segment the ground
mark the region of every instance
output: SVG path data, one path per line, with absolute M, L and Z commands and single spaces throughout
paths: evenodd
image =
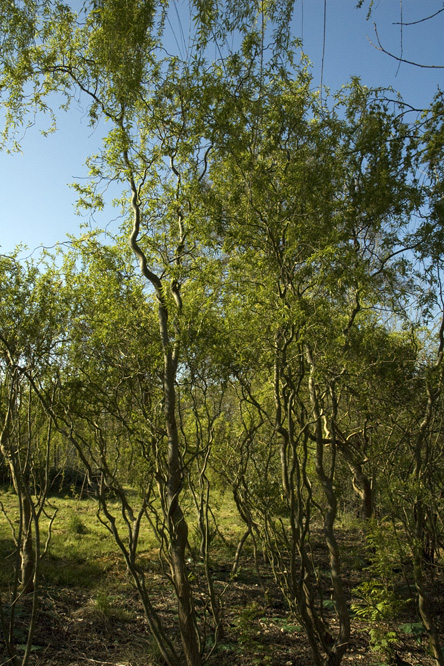
M 53 537 L 54 543 L 42 564 L 40 605 L 29 666 L 84 666 L 88 664 L 120 666 L 157 666 L 161 665 L 157 647 L 151 639 L 141 603 L 113 541 L 95 527 L 86 503 L 68 505 L 64 502 L 65 520 L 61 519 Z M 212 576 L 221 598 L 225 633 L 207 662 L 209 666 L 313 666 L 308 643 L 298 618 L 289 613 L 286 602 L 263 561 L 259 561 L 262 587 L 257 575 L 252 554 L 247 547 L 242 555 L 240 568 L 235 578 L 230 575 L 236 540 L 230 549 L 223 543 L 215 544 L 217 551 L 212 568 Z M 432 666 L 425 631 L 418 617 L 414 589 L 410 580 L 402 581 L 411 569 L 407 561 L 402 571 L 392 573 L 398 584 L 399 597 L 404 599 L 398 610 L 384 621 L 355 614 L 360 607 L 355 588 L 368 578 L 362 535 L 358 530 L 339 526 L 338 534 L 344 563 L 343 575 L 352 618 L 352 637 L 342 664 L 369 666 L 387 664 Z M 175 602 L 165 577 L 160 568 L 155 549 L 147 547 L 143 563 L 154 603 L 165 624 L 175 631 Z M 444 643 L 444 567 L 436 563 L 427 567 L 427 580 L 441 637 Z M 19 646 L 25 643 L 32 598 L 20 597 L 14 608 L 16 619 L 16 638 Z M 190 559 L 190 577 L 195 587 L 197 610 L 201 623 L 205 613 L 202 565 L 197 557 Z M 5 538 L 0 524 L 0 549 L 4 567 L 0 572 L 3 611 L 10 610 L 7 600 L 8 588 L 5 566 L 11 566 L 11 542 Z M 319 545 L 320 579 L 328 593 L 329 582 L 327 557 Z M 334 634 L 336 613 L 327 593 L 324 600 L 324 610 Z M 0 630 L 0 666 L 10 663 Z M 211 646 L 212 636 L 209 628 L 206 643 Z M 99 543 L 100 553 L 90 550 Z
M 107 584 L 106 593 L 85 591 L 78 587 L 45 589 L 41 599 L 41 606 L 30 664 L 36 666 L 84 666 L 89 663 L 118 666 L 153 666 L 162 663 L 151 640 L 138 595 L 124 572 L 114 576 L 116 580 L 115 590 Z M 304 633 L 296 618 L 291 617 L 278 591 L 270 580 L 266 579 L 267 593 L 265 597 L 248 563 L 235 580 L 229 582 L 226 569 L 215 570 L 214 575 L 220 590 L 225 589 L 223 600 L 226 635 L 208 663 L 219 666 L 311 666 L 312 662 Z M 399 630 L 418 618 L 407 615 L 389 624 L 378 623 L 382 636 L 395 627 L 397 632 L 396 655 L 407 663 L 427 665 L 434 663 L 427 655 L 424 636 Z M 358 664 L 365 666 L 387 663 L 383 655 L 369 649 L 369 630 L 373 625 L 355 618 L 351 643 L 342 663 L 347 665 Z M 162 587 L 160 574 L 152 574 L 151 582 L 157 589 L 157 606 L 166 622 L 174 619 L 174 602 Z M 31 601 L 24 599 L 17 608 L 23 619 L 22 628 L 25 633 L 27 610 Z M 0 664 L 7 664 L 8 658 L 4 654 Z M 120 571 L 120 566 L 116 561 L 115 569 Z

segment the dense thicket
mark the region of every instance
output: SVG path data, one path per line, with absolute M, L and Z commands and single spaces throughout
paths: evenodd
M 110 179 L 123 185 L 120 205 L 126 219 L 112 245 L 104 245 L 99 234 L 86 234 L 62 255 L 38 265 L 20 263 L 16 256 L 1 258 L 1 453 L 20 502 L 20 536 L 16 543 L 21 560 L 12 597 L 34 590 L 36 609 L 40 557 L 39 520 L 54 520 L 44 509 L 51 479 L 65 467 L 82 470 L 95 490 L 100 516 L 114 536 L 142 600 L 149 626 L 166 664 L 200 666 L 224 637 L 223 614 L 210 571 L 213 487 L 229 486 L 245 529 L 232 565 L 235 572 L 248 538 L 263 554 L 289 607 L 305 627 L 315 664 L 339 665 L 350 641 L 350 600 L 345 591 L 336 526 L 339 511 L 359 514 L 373 546 L 371 564 L 380 573 L 384 566 L 383 539 L 378 551 L 378 530 L 391 529 L 402 560 L 410 548 L 419 611 L 436 663 L 444 663 L 437 630 L 424 582 L 425 557 L 434 559 L 442 546 L 442 437 L 443 305 L 441 289 L 441 102 L 438 96 L 429 112 L 417 121 L 408 123 L 400 103 L 387 100 L 384 90 L 370 90 L 355 80 L 328 101 L 322 101 L 286 32 L 290 7 L 283 3 L 222 5 L 205 2 L 190 6 L 196 31 L 187 60 L 167 55 L 162 47 L 168 5 L 125 0 L 86 4 L 79 10 L 56 2 L 2 4 L 2 92 L 6 116 L 5 141 L 35 111 L 45 110 L 50 93 L 62 92 L 68 102 L 80 94 L 88 101 L 92 125 L 105 118 L 110 128 L 100 153 L 89 158 L 91 183 L 77 186 L 81 205 L 92 210 L 103 205 L 101 189 Z M 153 603 L 138 549 L 141 529 L 155 530 L 165 571 L 175 596 L 181 645 L 165 629 Z M 196 612 L 195 592 L 187 569 L 188 526 L 194 512 L 206 582 L 205 612 Z M 320 532 L 327 548 L 335 622 L 325 618 L 312 536 Z M 119 500 L 123 522 L 116 521 L 109 496 Z M 7 644 L 12 659 L 18 662 L 11 630 Z M 218 58 L 209 55 L 209 39 L 217 41 Z

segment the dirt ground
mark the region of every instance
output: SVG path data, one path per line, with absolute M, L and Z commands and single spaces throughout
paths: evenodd
M 88 664 L 120 666 L 156 666 L 162 664 L 157 649 L 150 636 L 138 595 L 116 555 L 115 560 L 108 568 L 106 584 L 95 590 L 86 590 L 81 587 L 44 587 L 44 581 L 30 666 L 84 666 Z M 290 615 L 282 595 L 264 567 L 262 579 L 267 591 L 265 595 L 259 583 L 252 560 L 245 560 L 235 580 L 231 578 L 229 563 L 214 568 L 213 575 L 216 587 L 222 597 L 225 635 L 207 662 L 211 666 L 313 666 L 308 642 L 298 620 Z M 352 617 L 352 637 L 342 664 L 369 666 L 388 664 L 430 666 L 434 663 L 429 654 L 426 636 L 419 622 L 414 599 L 403 608 L 402 615 L 386 623 L 371 623 L 358 617 Z M 174 601 L 159 571 L 149 571 L 149 585 L 153 591 L 157 609 L 166 625 L 175 631 L 175 610 Z M 433 597 L 433 605 L 441 636 L 444 640 L 444 587 L 442 570 L 435 568 L 429 582 Z M 380 642 L 392 631 L 391 655 L 370 650 L 370 630 L 379 630 Z M 16 608 L 18 631 L 24 642 L 31 599 L 21 599 Z M 350 569 L 344 572 L 350 599 L 352 590 L 360 581 L 362 571 Z M 0 653 L 0 666 L 5 666 L 11 662 L 4 649 L 4 640 L 1 636 Z M 335 627 L 335 612 L 327 603 L 325 609 L 333 634 Z M 194 583 L 199 590 L 198 569 Z M 203 607 L 196 610 L 202 617 Z

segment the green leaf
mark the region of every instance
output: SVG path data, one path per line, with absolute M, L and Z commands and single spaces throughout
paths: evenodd
M 328 610 L 335 610 L 336 607 L 334 601 L 330 599 L 326 599 L 324 600 L 323 601 L 323 608 L 327 609 Z
M 425 633 L 425 628 L 423 624 L 417 622 L 415 623 L 406 623 L 399 626 L 399 630 L 404 632 L 404 633 L 416 636 L 419 636 Z

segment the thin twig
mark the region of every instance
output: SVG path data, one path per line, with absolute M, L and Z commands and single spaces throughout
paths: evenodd
M 444 8 L 442 8 L 431 15 L 423 18 L 416 21 L 408 22 L 393 22 L 393 25 L 401 25 L 405 26 L 416 25 L 420 23 L 424 22 L 433 18 L 442 12 L 444 12 Z
M 401 62 L 422 68 L 437 69 L 444 69 L 444 65 L 428 65 L 419 63 L 402 58 L 399 57 L 384 48 L 381 43 L 377 29 L 376 24 L 374 24 L 374 28 L 377 40 L 377 45 L 373 43 L 371 39 L 367 37 L 370 43 L 373 47 L 399 62 Z

